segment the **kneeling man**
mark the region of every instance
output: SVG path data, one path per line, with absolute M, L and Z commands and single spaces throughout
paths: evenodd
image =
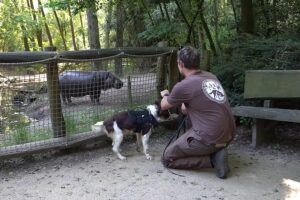
M 199 52 L 194 47 L 186 47 L 178 51 L 177 59 L 179 72 L 184 76 L 183 80 L 175 85 L 170 94 L 167 90 L 160 92 L 163 98 L 161 104 L 161 109 L 165 110 L 173 107 L 177 107 L 181 106 L 182 112 L 187 115 L 191 125 L 185 133 L 167 147 L 162 157 L 163 165 L 169 168 L 186 169 L 215 168 L 216 176 L 220 178 L 226 178 L 229 171 L 228 162 L 227 147 L 234 137 L 235 127 L 235 123 L 226 94 L 222 86 L 216 76 L 208 72 L 199 70 L 200 56 Z

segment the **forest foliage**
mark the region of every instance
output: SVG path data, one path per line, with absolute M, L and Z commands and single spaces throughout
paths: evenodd
M 0 0 L 0 52 L 21 51 L 41 51 L 48 46 L 55 46 L 58 51 L 121 47 L 134 47 L 155 46 L 162 41 L 167 42 L 168 46 L 175 47 L 186 45 L 191 45 L 199 49 L 202 55 L 202 67 L 213 72 L 220 78 L 231 98 L 231 103 L 240 104 L 243 100 L 242 95 L 243 91 L 244 71 L 250 69 L 300 69 L 300 0 L 190 0 L 186 1 L 172 0 L 43 0 L 22 0 L 16 1 Z

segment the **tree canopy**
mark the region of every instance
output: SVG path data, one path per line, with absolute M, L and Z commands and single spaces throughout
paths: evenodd
M 135 47 L 154 46 L 162 42 L 172 47 L 177 47 L 185 45 L 192 45 L 201 51 L 203 69 L 214 71 L 223 82 L 233 102 L 241 102 L 242 96 L 243 72 L 248 69 L 299 69 L 300 35 L 300 0 L 292 0 L 190 0 L 186 1 L 172 0 L 21 0 L 17 1 L 4 0 L 0 2 L 0 52 L 21 51 L 40 51 L 49 46 L 55 46 L 58 51 L 93 49 L 119 47 Z
M 0 4 L 1 13 L 0 18 L 0 46 L 2 52 L 11 51 L 32 51 L 41 50 L 45 46 L 55 45 L 58 50 L 86 49 L 94 44 L 87 45 L 87 36 L 90 29 L 86 13 L 91 9 L 98 20 L 99 42 L 107 47 L 122 46 L 152 46 L 161 41 L 167 41 L 171 47 L 189 44 L 206 50 L 210 50 L 215 54 L 221 53 L 229 42 L 241 36 L 248 34 L 263 39 L 285 36 L 294 39 L 298 39 L 297 34 L 300 28 L 300 2 L 296 0 L 285 1 L 281 0 L 260 0 L 256 1 L 248 0 L 191 0 L 187 1 L 169 0 L 160 1 L 154 0 L 85 0 L 24 0 L 16 1 L 2 0 Z

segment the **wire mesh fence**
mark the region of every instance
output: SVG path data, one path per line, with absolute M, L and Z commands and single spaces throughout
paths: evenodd
M 161 55 L 127 57 L 123 56 L 100 60 L 80 60 L 80 62 L 68 60 L 43 64 L 39 63 L 26 63 L 15 65 L 0 64 L 0 157 L 4 157 L 29 152 L 35 152 L 55 148 L 63 148 L 78 142 L 92 140 L 96 137 L 91 131 L 91 125 L 103 120 L 110 116 L 114 113 L 130 109 L 144 108 L 158 99 L 159 90 L 167 86 L 168 80 L 166 74 L 170 61 L 170 51 L 164 55 L 163 63 Z M 57 77 L 51 70 L 57 68 Z

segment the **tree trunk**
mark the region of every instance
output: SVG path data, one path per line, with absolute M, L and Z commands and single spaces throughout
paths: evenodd
M 167 7 L 166 2 L 164 2 L 162 3 L 167 17 L 167 18 L 170 23 L 170 18 Z
M 271 14 L 268 8 L 269 6 L 267 1 L 267 5 L 266 6 L 264 0 L 260 0 L 259 3 L 260 1 L 260 5 L 264 16 L 266 21 L 266 35 L 268 38 L 271 34 L 272 30 L 271 23 L 270 14 Z
M 51 35 L 49 27 L 46 21 L 46 19 L 43 7 L 40 0 L 38 0 L 38 4 L 40 8 L 40 11 L 44 19 L 45 23 L 45 28 L 47 36 L 49 41 L 49 45 L 52 46 L 53 46 L 52 36 Z
M 88 36 L 90 49 L 99 49 L 101 48 L 100 44 L 99 31 L 98 20 L 96 12 L 96 6 L 94 3 L 91 7 L 87 8 L 86 12 L 87 16 L 88 28 Z M 95 70 L 103 70 L 103 66 L 102 66 L 101 62 L 93 62 L 92 65 L 92 69 Z
M 105 48 L 109 48 L 110 46 L 110 32 L 112 24 L 111 25 L 112 21 L 112 16 L 113 4 L 112 0 L 109 0 L 107 10 L 106 20 L 105 27 Z
M 124 13 L 125 11 L 123 3 L 125 3 L 121 0 L 119 0 L 117 3 L 115 12 L 116 18 L 116 47 L 123 47 L 123 38 L 125 17 Z M 116 75 L 121 76 L 123 75 L 122 59 L 121 58 L 117 58 L 116 60 L 115 58 L 115 71 Z
M 204 29 L 210 45 L 210 47 L 214 55 L 217 55 L 216 49 L 214 43 L 213 39 L 208 26 L 206 22 L 204 17 L 203 12 L 200 12 L 200 18 L 202 25 Z
M 70 24 L 72 39 L 73 48 L 74 50 L 78 50 L 76 43 L 76 38 L 74 29 L 73 18 L 70 7 L 70 5 L 68 5 L 68 12 L 70 19 Z
M 238 21 L 235 7 L 234 0 L 231 0 L 231 4 L 234 16 L 236 27 L 236 32 L 239 33 L 240 32 L 239 27 L 239 21 Z
M 190 27 L 190 25 L 181 7 L 178 1 L 179 0 L 175 0 L 175 2 L 182 17 L 187 26 L 188 30 Z
M 64 48 L 65 51 L 69 50 L 68 49 L 66 44 L 66 40 L 64 36 L 63 30 L 60 23 L 57 13 L 54 9 L 53 11 L 56 21 L 60 34 L 60 36 L 61 36 Z
M 91 8 L 87 8 L 86 15 L 87 13 L 88 31 L 88 36 L 90 49 L 99 49 L 101 48 L 100 45 L 99 33 L 98 20 L 95 10 Z
M 201 58 L 200 61 L 201 59 L 200 65 L 202 70 L 209 71 L 210 69 L 209 70 L 210 58 L 210 54 L 208 50 L 207 49 L 206 45 L 205 34 L 203 28 L 203 26 L 200 26 L 199 29 L 199 36 L 200 46 L 200 50 L 202 53 L 200 54 Z
M 36 35 L 39 49 L 42 50 L 43 48 L 42 33 L 42 31 L 39 26 L 39 21 L 38 23 L 37 17 L 35 13 L 35 10 L 34 5 L 32 0 L 28 0 L 30 1 L 27 1 L 29 9 L 30 7 L 31 9 L 32 15 L 34 22 L 35 20 L 36 25 L 38 28 L 36 30 Z
M 219 0 L 214 0 L 214 27 L 215 38 L 216 50 L 218 51 L 218 55 L 220 55 L 220 49 L 221 47 L 219 37 L 219 10 L 218 12 L 219 4 Z
M 273 13 L 272 11 L 273 15 L 272 21 L 273 23 L 273 30 L 275 35 L 279 34 L 278 33 L 277 18 L 277 0 L 273 0 L 273 9 L 272 7 Z
M 27 31 L 24 25 L 22 24 L 20 25 L 22 32 L 23 36 L 24 48 L 25 51 L 30 51 L 30 48 L 27 35 Z M 20 12 L 20 8 L 19 10 L 17 3 L 14 1 L 13 3 L 18 13 Z
M 132 31 L 128 34 L 130 35 L 130 39 L 132 42 L 132 46 L 140 47 L 147 46 L 147 41 L 138 37 L 138 34 L 144 31 L 145 29 L 145 24 L 143 18 L 144 9 L 141 7 L 135 6 L 137 7 L 130 7 L 129 10 L 129 14 L 132 19 L 133 19 L 133 23 L 130 25 L 134 26 L 130 29 Z
M 149 18 L 151 22 L 152 26 L 154 26 L 154 24 L 155 24 L 153 19 L 146 4 L 145 4 L 144 0 L 141 0 L 143 6 L 146 11 Z
M 205 31 L 203 30 L 203 26 L 199 26 L 199 36 L 200 48 L 202 51 L 207 50 L 206 40 L 205 39 L 205 33 L 204 33 Z
M 80 20 L 81 30 L 82 37 L 84 49 L 86 48 L 86 40 L 84 28 L 83 23 L 82 15 L 83 14 L 79 13 Z
M 137 35 L 145 30 L 145 24 L 143 18 L 143 13 L 145 12 L 144 7 L 140 6 L 136 6 L 134 7 L 129 7 L 128 10 L 130 17 L 133 21 L 133 23 L 132 23 L 127 26 L 128 30 L 128 35 L 130 43 L 130 46 L 138 47 L 142 47 L 149 46 L 150 42 L 147 40 L 137 37 L 139 36 Z M 141 58 L 135 60 L 136 64 L 137 68 L 138 66 L 140 72 L 144 71 L 146 69 L 154 63 L 156 62 L 156 59 L 150 58 Z
M 188 33 L 186 40 L 187 45 L 189 43 L 191 43 L 192 39 L 192 34 L 194 39 L 194 44 L 196 47 L 195 40 L 196 39 L 194 33 L 195 33 L 194 28 L 194 24 L 196 20 L 197 17 L 201 11 L 204 0 L 203 0 L 198 4 L 198 8 L 194 16 L 193 15 L 193 19 L 190 25 Z
M 253 12 L 253 5 L 252 0 L 241 0 L 241 29 L 242 33 L 254 34 L 254 24 L 255 24 Z
M 203 0 L 201 0 L 198 5 L 198 8 L 195 14 L 191 23 L 191 25 L 189 22 L 183 10 L 178 1 L 179 0 L 175 0 L 175 4 L 176 4 L 181 15 L 186 25 L 188 30 L 189 30 L 186 40 L 186 44 L 192 44 L 192 36 L 194 36 L 194 42 L 196 38 L 195 37 L 193 34 L 195 33 L 193 25 L 197 17 L 197 16 L 201 10 L 203 2 L 205 1 Z M 191 9 L 192 11 L 192 8 Z
M 28 39 L 25 35 L 27 34 L 22 33 L 24 34 L 23 38 L 24 46 L 25 51 L 30 51 L 29 42 L 28 44 Z M 22 30 L 24 31 L 26 31 L 24 27 L 25 26 L 21 26 L 23 27 Z M 24 28 L 24 30 L 23 29 Z
M 165 17 L 161 4 L 162 3 L 158 3 L 160 10 L 162 18 L 163 20 Z

